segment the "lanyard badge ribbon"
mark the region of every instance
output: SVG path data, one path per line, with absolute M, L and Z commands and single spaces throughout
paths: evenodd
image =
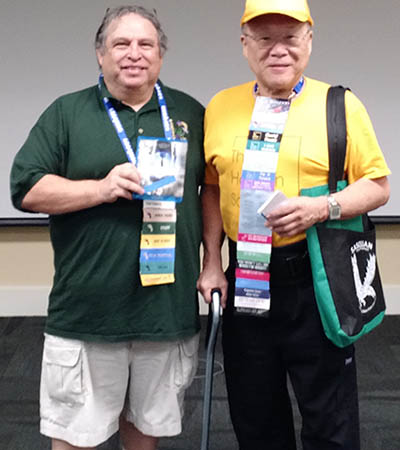
M 243 163 L 241 181 L 239 227 L 237 245 L 235 295 L 234 304 L 236 313 L 261 317 L 268 317 L 270 308 L 270 281 L 269 266 L 272 249 L 272 231 L 264 226 L 265 220 L 257 211 L 262 204 L 271 196 L 274 191 L 280 144 L 289 112 L 292 96 L 287 100 L 283 100 L 257 96 L 251 120 L 248 138 Z M 304 84 L 303 76 L 293 90 L 295 96 L 300 92 Z M 253 92 L 258 93 L 257 83 Z
M 145 194 L 141 196 L 134 194 L 133 197 L 143 199 L 143 218 L 140 245 L 140 267 L 139 272 L 142 285 L 147 286 L 171 283 L 175 281 L 174 269 L 175 263 L 176 229 L 176 202 L 182 200 L 187 148 L 187 139 L 175 140 L 172 123 L 170 119 L 165 99 L 160 85 L 156 83 L 155 88 L 161 115 L 165 138 L 139 137 L 137 141 L 137 151 L 136 155 L 115 108 L 108 97 L 102 98 L 105 108 L 110 120 L 114 127 L 128 160 L 137 167 L 144 183 Z M 174 195 L 162 195 L 162 190 L 168 188 Z M 157 165 L 159 161 L 161 177 L 154 176 L 157 171 Z M 98 85 L 100 92 L 103 77 L 101 73 Z M 173 183 L 179 183 L 179 188 L 174 190 Z M 173 166 L 177 160 L 181 165 Z M 168 172 L 172 167 L 174 175 Z M 165 199 L 173 201 L 162 201 Z

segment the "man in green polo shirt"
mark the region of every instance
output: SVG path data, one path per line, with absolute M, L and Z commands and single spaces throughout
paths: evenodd
M 54 250 L 55 273 L 46 322 L 41 385 L 41 432 L 52 438 L 52 450 L 95 448 L 119 429 L 125 450 L 154 450 L 160 436 L 172 436 L 180 433 L 183 396 L 196 370 L 199 325 L 196 281 L 199 271 L 199 248 L 201 237 L 200 204 L 198 194 L 203 178 L 203 107 L 188 95 L 163 85 L 158 79 L 166 46 L 166 38 L 156 16 L 144 8 L 133 6 L 108 9 L 96 36 L 96 53 L 102 73 L 98 85 L 58 98 L 41 116 L 14 160 L 11 175 L 12 200 L 17 209 L 49 214 L 51 239 Z M 149 203 L 133 197 L 145 193 L 139 169 L 133 164 L 139 136 L 156 143 L 170 141 L 173 148 L 187 148 L 182 202 Z M 166 278 L 163 268 L 169 266 L 173 270 Z M 149 267 L 159 268 L 158 273 L 146 273 Z M 144 236 L 144 223 L 149 234 Z

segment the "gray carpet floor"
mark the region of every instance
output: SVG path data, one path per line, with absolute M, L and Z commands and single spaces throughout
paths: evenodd
M 38 410 L 39 382 L 43 335 L 44 317 L 29 318 L 0 318 L 0 450 L 50 450 L 50 441 L 39 434 L 38 427 L 39 423 Z M 362 450 L 400 450 L 400 316 L 387 316 L 381 326 L 357 343 L 362 446 Z M 159 450 L 200 450 L 202 405 L 205 366 L 204 359 L 204 344 L 201 348 L 199 369 L 196 378 L 187 393 L 183 434 L 174 438 L 161 440 Z M 209 450 L 238 450 L 230 422 L 224 380 L 220 341 L 216 350 L 210 443 Z M 100 450 L 119 450 L 119 436 L 115 435 L 106 443 L 101 446 Z M 296 409 L 296 429 L 300 430 L 300 418 Z

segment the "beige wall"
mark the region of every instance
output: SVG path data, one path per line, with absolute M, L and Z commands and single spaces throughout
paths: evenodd
M 42 285 L 51 285 L 53 273 L 52 258 L 52 250 L 49 238 L 49 232 L 48 227 L 6 227 L 0 229 L 0 286 Z
M 379 266 L 383 283 L 393 285 L 400 285 L 400 225 L 377 225 L 377 246 Z
M 20 302 L 33 291 L 39 296 L 43 297 L 51 285 L 53 273 L 51 245 L 49 239 L 49 231 L 47 227 L 2 227 L 0 231 L 0 315 L 6 315 L 10 308 L 2 309 L 6 301 L 13 303 Z M 380 269 L 384 286 L 389 286 L 393 292 L 400 292 L 399 266 L 400 248 L 400 225 L 377 225 L 377 244 Z M 15 293 L 14 299 L 9 298 L 13 294 L 9 293 Z M 31 301 L 36 301 L 34 294 Z

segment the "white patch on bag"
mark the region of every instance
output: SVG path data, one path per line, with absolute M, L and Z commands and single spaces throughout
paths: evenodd
M 372 283 L 375 277 L 376 269 L 376 256 L 373 250 L 373 243 L 363 240 L 359 241 L 351 247 L 351 259 L 356 292 L 358 298 L 360 311 L 364 314 L 370 311 L 375 306 L 376 300 L 376 293 L 372 285 Z M 368 252 L 368 256 L 366 262 L 363 281 L 362 282 L 361 278 L 357 254 L 360 252 Z

